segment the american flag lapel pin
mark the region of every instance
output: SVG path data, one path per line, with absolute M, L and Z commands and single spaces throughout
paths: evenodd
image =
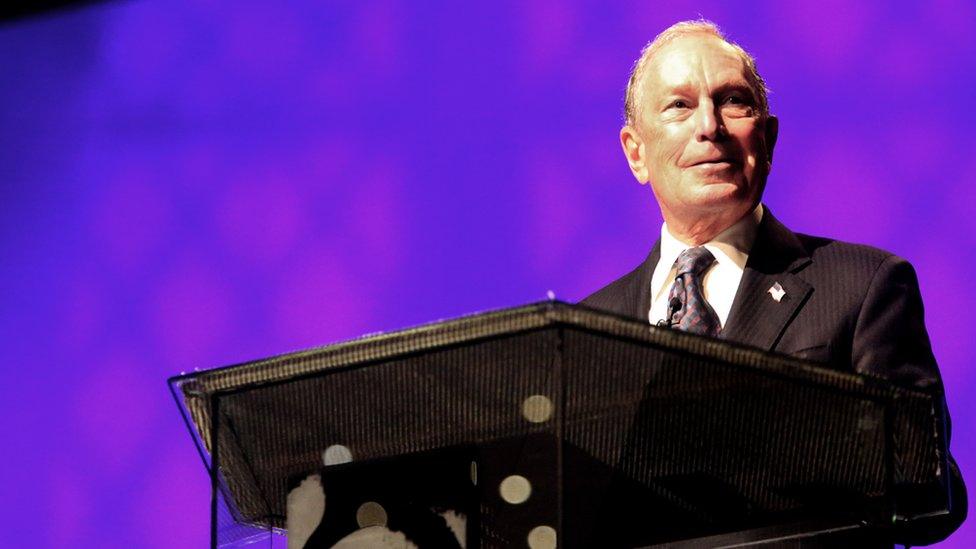
M 768 291 L 772 298 L 777 302 L 781 302 L 782 298 L 787 294 L 779 282 L 775 282 L 774 285 L 769 288 Z

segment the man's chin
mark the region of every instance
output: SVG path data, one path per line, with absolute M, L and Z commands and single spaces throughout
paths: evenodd
M 712 209 L 720 209 L 732 207 L 742 202 L 750 200 L 748 194 L 742 186 L 734 182 L 722 181 L 711 181 L 707 182 L 703 182 L 696 193 L 695 201 L 698 205 Z

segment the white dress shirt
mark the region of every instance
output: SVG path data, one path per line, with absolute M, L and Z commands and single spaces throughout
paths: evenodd
M 759 203 L 753 212 L 722 232 L 703 246 L 711 252 L 716 260 L 704 274 L 703 285 L 704 296 L 719 318 L 721 324 L 724 328 L 763 214 L 763 206 Z M 676 275 L 674 264 L 681 252 L 692 247 L 680 241 L 671 234 L 665 222 L 661 229 L 661 255 L 652 275 L 651 286 L 652 302 L 648 317 L 652 325 L 667 318 L 668 296 Z

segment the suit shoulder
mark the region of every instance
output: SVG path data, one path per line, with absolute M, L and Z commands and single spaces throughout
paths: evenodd
M 818 265 L 835 270 L 841 269 L 846 272 L 855 273 L 874 274 L 884 263 L 895 264 L 909 264 L 906 260 L 888 251 L 868 245 L 853 243 L 822 237 L 797 233 L 796 236 L 810 255 L 814 265 Z
M 641 265 L 615 280 L 581 300 L 579 304 L 593 308 L 613 312 L 619 314 L 626 314 L 626 305 L 629 298 L 636 293 Z

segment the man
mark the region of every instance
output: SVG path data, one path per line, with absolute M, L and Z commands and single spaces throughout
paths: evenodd
M 650 184 L 664 219 L 661 236 L 646 260 L 634 270 L 585 299 L 582 304 L 647 321 L 825 363 L 847 371 L 875 374 L 900 382 L 941 390 L 941 380 L 924 325 L 922 304 L 914 269 L 904 260 L 878 249 L 792 233 L 760 201 L 771 166 L 779 121 L 769 113 L 766 88 L 751 56 L 738 46 L 726 40 L 717 27 L 707 21 L 681 22 L 667 29 L 646 47 L 632 71 L 626 94 L 626 123 L 619 136 L 630 170 L 640 184 Z M 897 534 L 899 543 L 931 543 L 952 533 L 966 516 L 966 494 L 958 470 L 952 461 L 952 514 Z

